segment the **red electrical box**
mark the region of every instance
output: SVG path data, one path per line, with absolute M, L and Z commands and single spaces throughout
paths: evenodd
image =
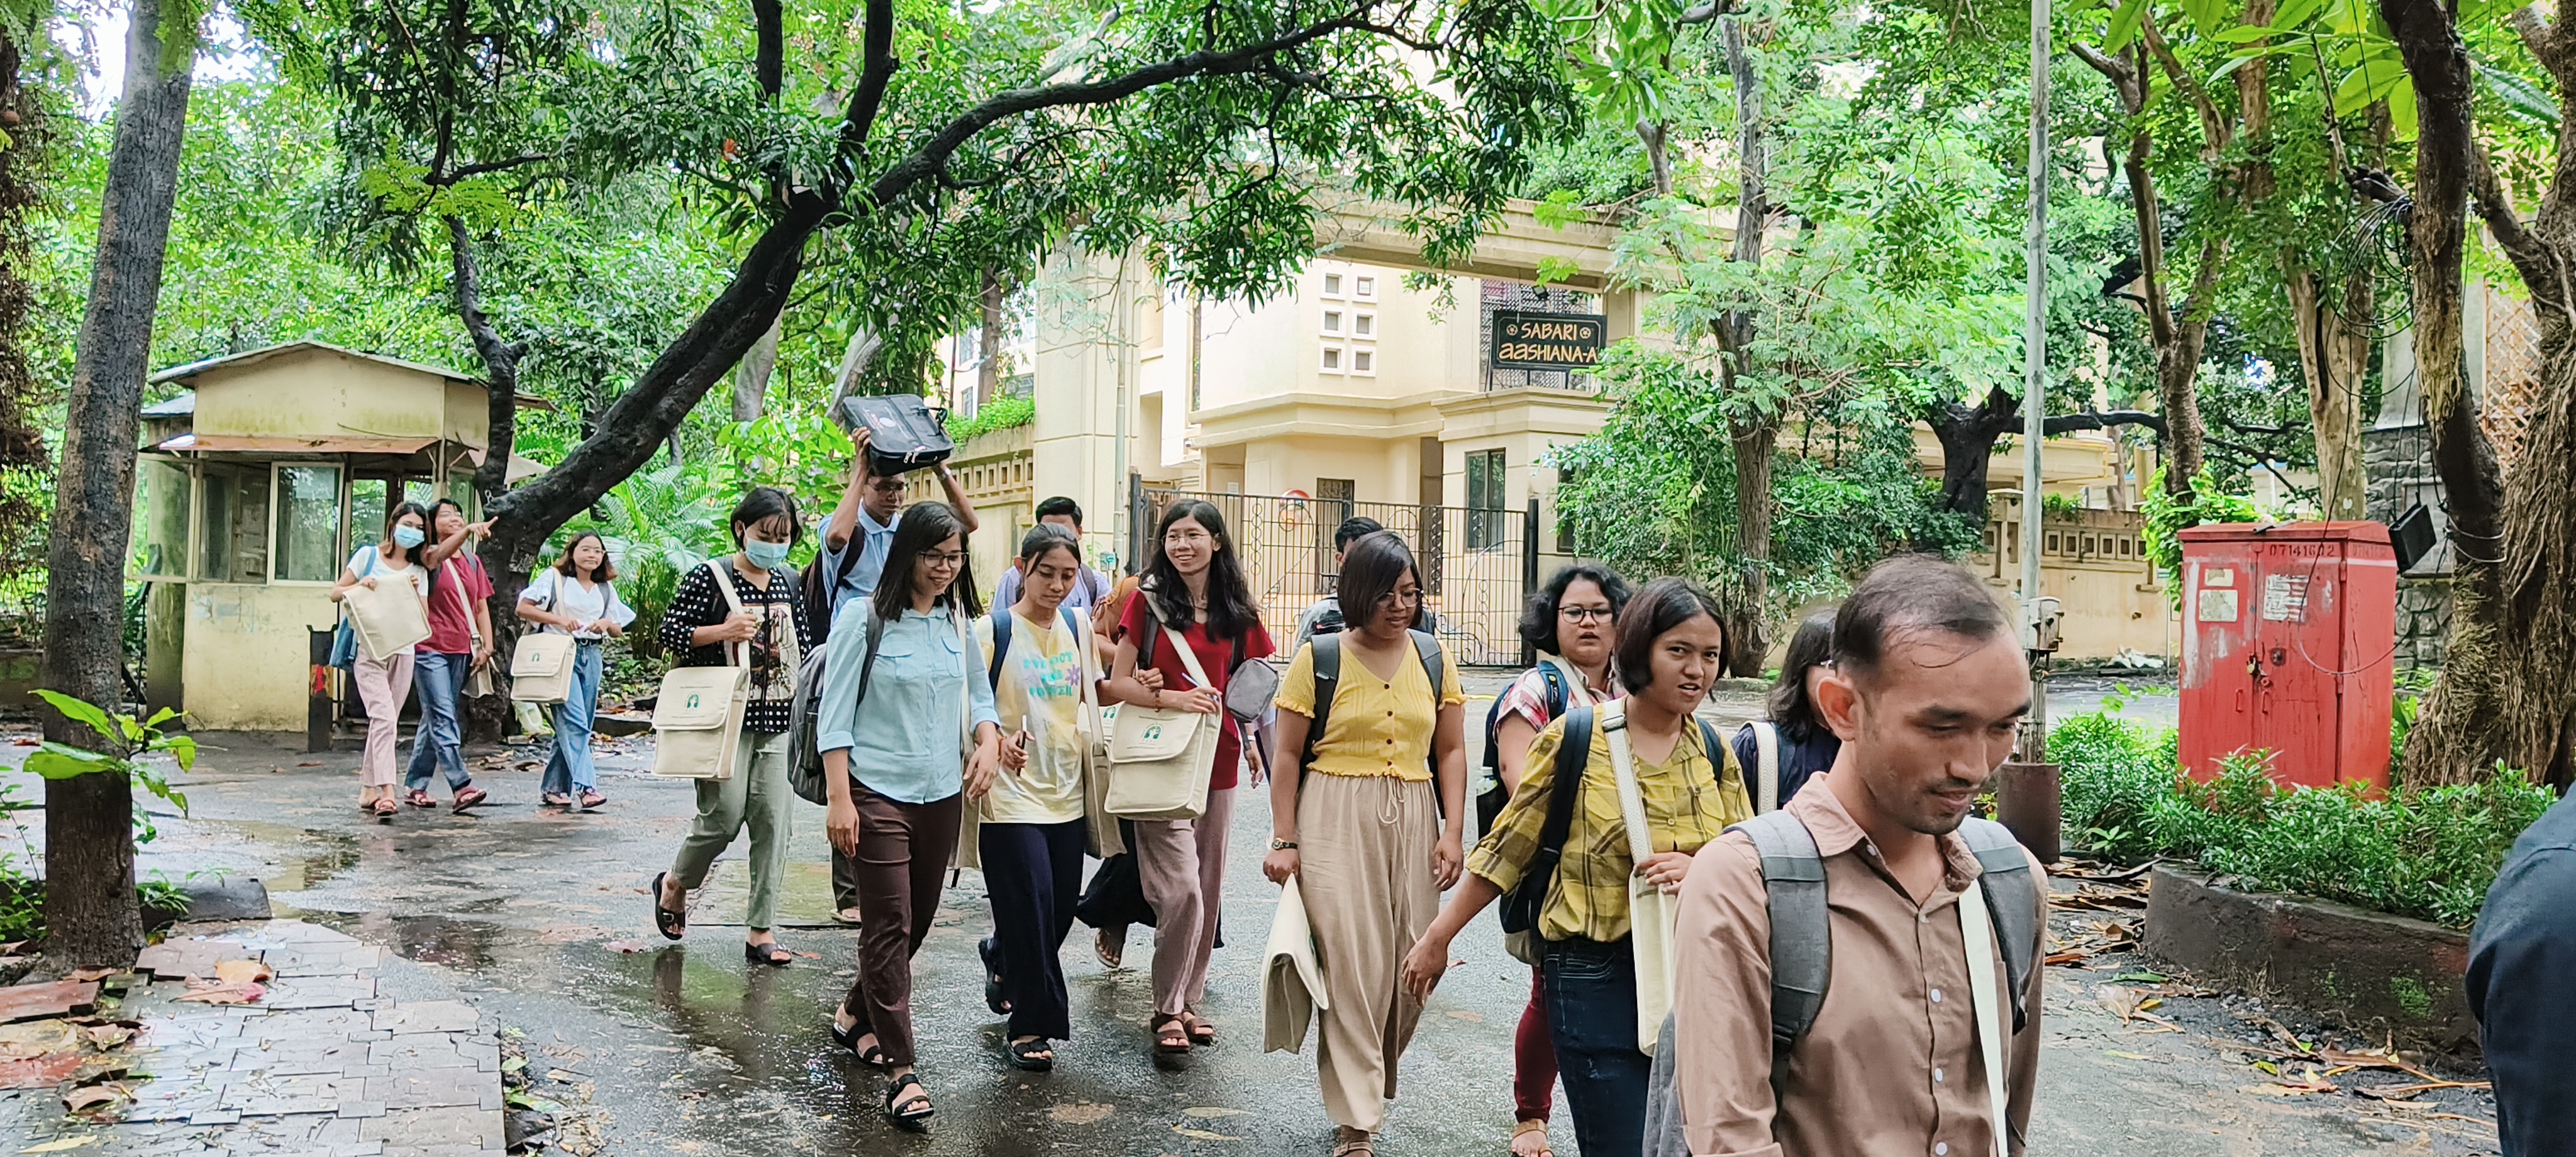
M 2383 791 L 2388 785 L 2395 637 L 2396 562 L 2388 530 L 2378 522 L 2207 525 L 2181 531 L 2184 577 L 2179 753 L 2186 772 L 2203 781 L 2215 775 L 2223 757 L 2250 749 L 2269 749 L 2276 783 L 2313 786 L 2358 782 Z

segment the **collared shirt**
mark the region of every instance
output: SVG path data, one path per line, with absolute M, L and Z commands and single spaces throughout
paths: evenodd
M 1316 738 L 1310 771 L 1346 777 L 1386 777 L 1419 783 L 1431 779 L 1430 757 L 1439 709 L 1464 702 L 1455 664 L 1443 649 L 1443 684 L 1435 697 L 1421 659 L 1408 637 L 1401 651 L 1393 680 L 1379 678 L 1351 653 L 1347 636 L 1325 733 Z M 1315 713 L 1314 647 L 1310 644 L 1297 651 L 1284 676 L 1274 704 L 1280 709 L 1311 718 Z
M 1065 609 L 1094 610 L 1107 600 L 1111 591 L 1110 579 L 1097 570 L 1085 565 L 1061 604 Z M 991 606 L 1005 608 L 1016 606 L 1021 592 L 1022 576 L 1016 562 L 1004 570 L 998 581 Z
M 1581 938 L 1609 944 L 1630 934 L 1629 881 L 1635 870 L 1605 732 L 1596 725 L 1562 854 L 1540 915 L 1538 931 L 1545 940 Z M 1655 851 L 1696 851 L 1718 837 L 1728 825 L 1753 816 L 1738 769 L 1722 745 L 1712 757 L 1694 720 L 1685 720 L 1681 736 L 1661 763 L 1635 756 L 1633 764 Z M 1564 720 L 1552 721 L 1533 742 L 1518 790 L 1468 857 L 1466 869 L 1509 894 L 1538 852 L 1549 799 L 1555 787 L 1555 758 L 1564 736 Z
M 2501 1143 L 2511 1154 L 2564 1154 L 2576 1151 L 2576 1069 L 2566 1064 L 2566 1026 L 2576 1022 L 2576 801 L 2572 796 L 2553 805 L 2516 840 L 2486 898 L 2471 941 L 2465 996 L 2480 1022 L 2484 1058 L 2493 1078 Z
M 826 621 L 837 622 L 840 612 L 852 600 L 872 595 L 887 562 L 893 537 L 901 519 L 901 511 L 883 525 L 878 524 L 861 504 L 855 511 L 856 531 L 840 551 L 833 551 L 826 546 L 819 550 L 814 565 L 824 567 L 827 574 L 839 575 Z M 840 571 L 846 552 L 854 546 L 860 551 L 845 575 Z M 822 542 L 828 544 L 832 529 L 832 518 L 827 514 L 821 528 Z
M 1678 1088 L 1689 1151 L 1697 1157 L 1846 1157 L 1859 1154 L 1919 1157 L 1992 1157 L 1989 1089 L 1979 1047 L 1958 902 L 1981 868 L 1958 835 L 1941 836 L 1944 877 L 1930 898 L 1918 904 L 1899 885 L 1829 785 L 1843 772 L 1817 776 L 1785 807 L 1811 831 L 1825 862 L 1831 951 L 1827 992 L 1815 1022 L 1793 1048 L 1784 1098 L 1775 1099 L 1772 1086 L 1770 924 L 1759 858 L 1748 836 L 1731 832 L 1698 853 L 1681 891 L 1676 990 Z M 2026 995 L 2026 1023 L 2007 1048 L 2007 1110 L 2017 1155 L 2029 1117 L 2039 1056 L 2044 968 L 2033 967 Z M 2045 928 L 2046 882 L 2034 860 L 2040 907 L 2038 927 Z M 1992 951 L 1996 977 L 2005 975 L 2000 949 Z
M 885 624 L 864 703 L 858 697 L 860 678 L 865 668 L 870 601 L 860 600 L 844 605 L 832 624 L 816 723 L 818 751 L 848 750 L 850 774 L 872 791 L 902 803 L 921 804 L 945 799 L 961 791 L 965 733 L 984 723 L 998 724 L 998 715 L 980 650 L 970 662 L 966 650 L 972 635 L 960 631 L 952 604 L 927 615 L 907 608 L 898 619 Z

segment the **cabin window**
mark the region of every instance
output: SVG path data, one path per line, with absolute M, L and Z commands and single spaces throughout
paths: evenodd
M 334 465 L 278 465 L 277 470 L 276 554 L 273 578 L 279 581 L 333 581 L 342 565 L 339 549 L 341 535 L 340 468 Z
M 212 464 L 203 467 L 197 577 L 217 582 L 262 583 L 267 577 L 270 478 L 268 468 Z

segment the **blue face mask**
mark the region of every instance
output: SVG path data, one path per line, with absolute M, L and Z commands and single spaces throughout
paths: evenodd
M 420 528 L 406 525 L 399 525 L 393 529 L 393 539 L 396 544 L 406 549 L 416 548 L 425 541 L 425 534 Z
M 765 542 L 758 540 L 746 540 L 743 545 L 744 554 L 756 566 L 764 570 L 778 570 L 787 563 L 790 548 L 789 544 Z

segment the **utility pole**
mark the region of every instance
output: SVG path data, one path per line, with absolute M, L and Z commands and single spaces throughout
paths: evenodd
M 2046 224 L 2048 185 L 2050 57 L 2051 51 L 2050 0 L 2031 0 L 2031 103 L 2028 168 L 2029 191 L 2026 248 L 2025 390 L 2023 399 L 2025 463 L 2021 512 L 2021 586 L 2022 637 L 2031 672 L 2032 706 L 2023 729 L 2021 751 L 1998 772 L 1999 818 L 2046 864 L 2059 859 L 2061 830 L 2059 768 L 2046 760 L 2048 665 L 2057 643 L 2057 600 L 2044 597 L 2041 592 L 2046 362 Z

